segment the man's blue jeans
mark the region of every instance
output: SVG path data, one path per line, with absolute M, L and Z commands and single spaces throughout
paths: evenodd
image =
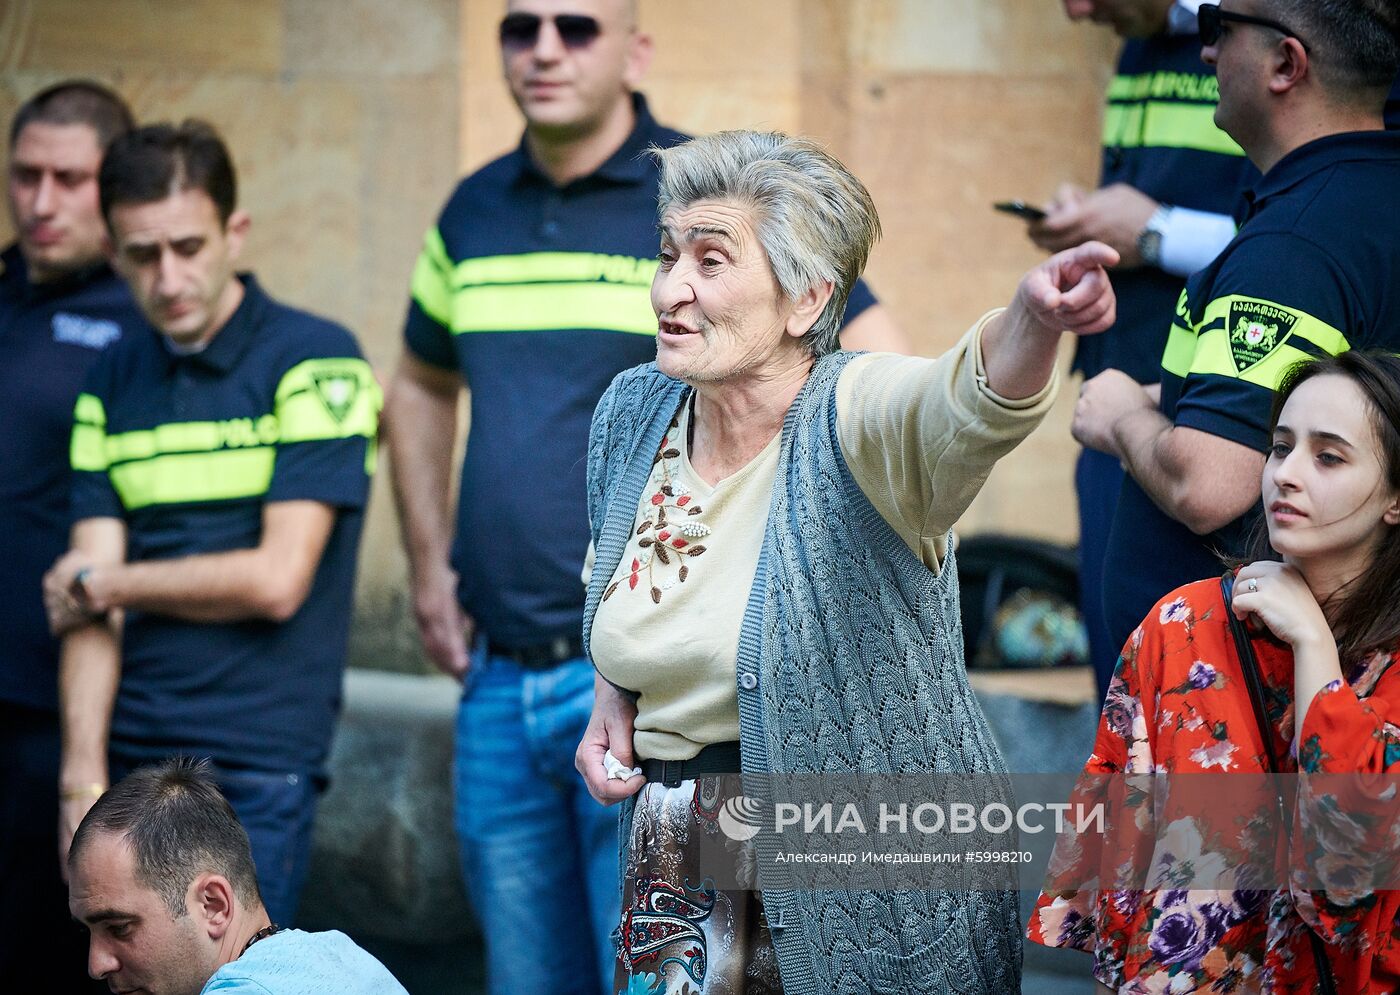
M 456 736 L 456 823 L 467 887 L 485 937 L 488 989 L 491 995 L 593 995 L 611 991 L 615 955 L 611 935 L 620 920 L 618 808 L 602 806 L 591 798 L 574 766 L 575 752 L 591 714 L 594 672 L 586 659 L 571 660 L 547 671 L 528 671 L 509 659 L 477 651 L 465 683 Z

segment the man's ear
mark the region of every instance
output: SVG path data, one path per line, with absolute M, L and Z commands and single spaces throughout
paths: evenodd
M 246 238 L 251 226 L 251 218 L 245 211 L 235 210 L 230 215 L 225 227 L 225 235 L 229 245 L 230 258 L 236 260 L 241 253 Z
M 196 877 L 191 884 L 187 898 L 187 904 L 201 929 L 213 940 L 220 940 L 231 926 L 237 907 L 234 889 L 226 877 L 212 872 L 206 872 Z
M 1310 73 L 1310 62 L 1308 54 L 1298 39 L 1289 37 L 1278 44 L 1273 51 L 1269 88 L 1272 93 L 1282 94 L 1298 86 Z
M 817 321 L 833 294 L 834 286 L 831 281 L 821 281 L 811 287 L 797 298 L 786 323 L 786 333 L 794 337 L 800 337 L 806 334 Z
M 624 75 L 624 81 L 630 89 L 636 89 L 641 83 L 654 59 L 654 44 L 651 35 L 636 30 L 629 40 Z

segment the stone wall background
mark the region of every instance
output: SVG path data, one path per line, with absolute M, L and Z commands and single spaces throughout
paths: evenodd
M 457 177 L 514 146 L 520 125 L 500 79 L 495 34 L 501 0 L 33 0 L 0 0 L 0 115 L 7 121 L 20 101 L 50 82 L 78 74 L 111 83 L 127 96 L 141 120 L 204 116 L 226 134 L 240 172 L 242 202 L 255 220 L 246 260 L 275 295 L 342 321 L 357 333 L 373 364 L 386 377 L 395 360 L 409 274 L 422 237 Z M 870 187 L 884 219 L 885 239 L 874 253 L 868 276 L 880 296 L 926 356 L 947 348 L 987 308 L 1007 300 L 1021 272 L 1039 259 L 1017 220 L 992 213 L 991 202 L 1014 197 L 1043 201 L 1062 179 L 1094 182 L 1100 99 L 1116 43 L 1103 29 L 1069 26 L 1055 0 L 642 0 L 642 25 L 656 37 L 658 56 L 646 88 L 659 119 L 692 132 L 744 126 L 800 131 L 825 141 Z M 960 527 L 965 531 L 1005 530 L 1072 542 L 1075 536 L 1069 389 L 1043 428 L 998 468 Z M 353 656 L 356 664 L 403 669 L 419 667 L 387 478 L 381 474 L 363 550 Z

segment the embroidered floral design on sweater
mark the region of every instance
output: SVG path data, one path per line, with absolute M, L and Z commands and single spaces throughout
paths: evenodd
M 614 581 L 605 591 L 602 600 L 607 601 L 625 581 L 628 590 L 635 590 L 644 582 L 654 603 L 659 604 L 664 592 L 685 581 L 690 573 L 685 558 L 703 555 L 708 547 L 695 542 L 711 535 L 711 528 L 697 520 L 704 508 L 693 502 L 693 495 L 679 477 L 677 463 L 681 455 L 679 447 L 679 417 L 670 423 L 654 461 L 653 481 L 660 479 L 638 517 L 634 535 L 639 537 L 636 554 L 632 559 L 624 577 Z

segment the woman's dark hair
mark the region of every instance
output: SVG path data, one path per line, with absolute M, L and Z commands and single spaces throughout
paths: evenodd
M 160 201 L 182 190 L 202 190 L 213 201 L 222 223 L 226 223 L 236 205 L 236 174 L 227 148 L 215 129 L 205 122 L 190 119 L 177 126 L 165 123 L 140 127 L 117 138 L 107 150 L 99 174 L 101 210 L 109 225 L 112 206 L 124 203 L 144 204 Z
M 1400 527 L 1391 527 L 1385 534 L 1368 569 L 1337 592 L 1325 607 L 1343 663 L 1355 662 L 1378 650 L 1392 651 L 1400 644 L 1400 611 L 1390 610 L 1400 586 Z M 1276 427 L 1285 404 L 1300 385 L 1319 376 L 1332 375 L 1345 377 L 1358 387 L 1369 403 L 1371 420 L 1385 487 L 1400 492 L 1400 355 L 1378 351 L 1348 351 L 1332 357 L 1302 362 L 1292 367 L 1284 377 L 1274 401 L 1270 426 Z M 1280 559 L 1270 544 L 1267 528 L 1262 518 L 1254 529 L 1250 559 Z

